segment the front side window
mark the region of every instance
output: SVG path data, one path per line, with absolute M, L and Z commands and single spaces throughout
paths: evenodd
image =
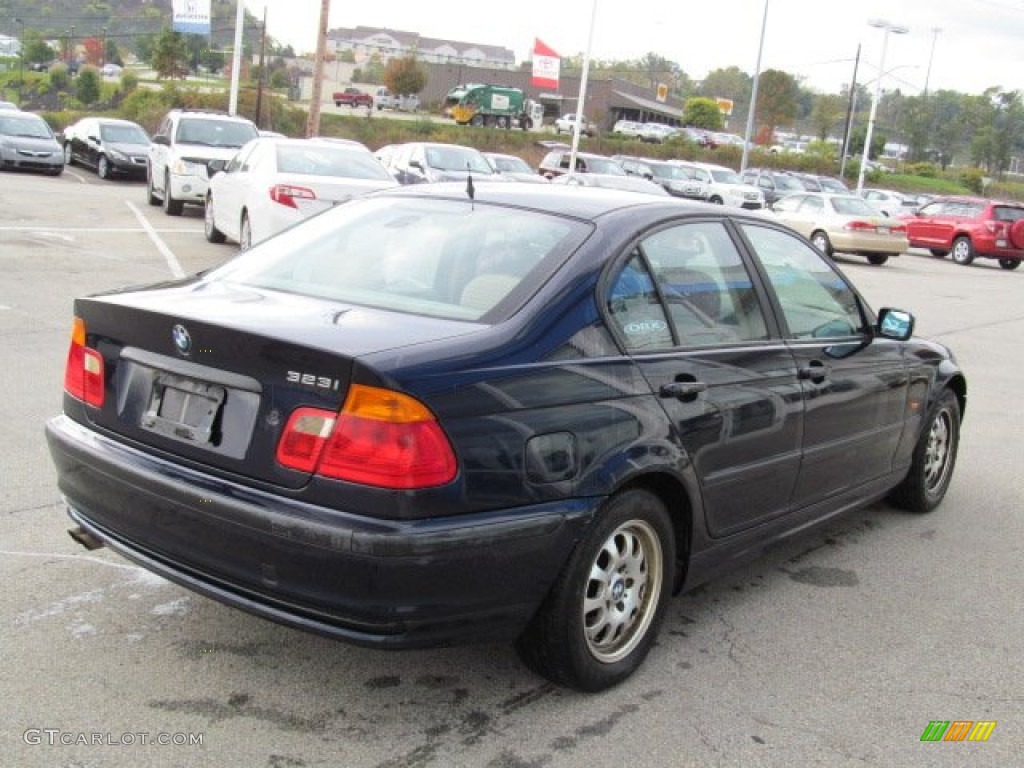
M 742 228 L 762 265 L 779 302 L 790 338 L 845 338 L 866 332 L 866 322 L 856 295 L 851 288 L 819 252 L 795 236 L 779 230 L 743 223 Z

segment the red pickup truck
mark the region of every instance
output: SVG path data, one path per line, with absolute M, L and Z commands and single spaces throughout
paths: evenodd
M 341 91 L 335 92 L 331 95 L 336 106 L 346 105 L 352 107 L 373 107 L 373 99 L 372 95 L 361 91 L 357 88 L 353 87 L 348 87 Z

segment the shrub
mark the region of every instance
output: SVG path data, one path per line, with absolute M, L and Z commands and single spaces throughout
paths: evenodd
M 905 166 L 905 172 L 909 175 L 918 176 L 928 178 L 938 178 L 940 175 L 940 170 L 938 166 L 933 163 L 925 162 L 919 162 Z
M 99 100 L 101 92 L 101 78 L 98 70 L 93 67 L 89 66 L 82 69 L 75 81 L 75 93 L 77 100 L 83 104 L 88 105 L 92 104 Z
M 125 94 L 129 94 L 133 92 L 137 89 L 139 81 L 138 77 L 132 72 L 126 70 L 122 72 L 120 80 L 122 90 Z
M 48 73 L 48 77 L 51 90 L 62 91 L 66 89 L 70 82 L 70 77 L 66 65 L 59 63 L 52 66 Z
M 984 194 L 983 172 L 977 168 L 966 168 L 959 171 L 959 182 L 976 194 Z

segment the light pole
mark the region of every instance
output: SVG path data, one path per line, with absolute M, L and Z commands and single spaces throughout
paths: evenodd
M 102 26 L 102 39 L 100 55 L 100 66 L 101 72 L 106 63 L 106 55 L 107 33 L 107 28 Z
M 768 0 L 765 1 L 761 31 L 750 102 L 744 140 L 744 146 L 742 154 L 740 172 L 746 171 L 747 166 L 755 114 L 762 55 L 768 14 Z
M 18 103 L 20 107 L 22 103 L 23 76 L 24 50 L 24 21 L 18 17 L 13 20 L 20 25 L 19 38 L 19 67 L 18 90 Z
M 876 84 L 870 111 L 865 141 L 858 177 L 856 191 L 859 195 L 863 190 L 865 173 L 868 162 L 873 131 L 877 108 L 880 97 L 882 80 L 885 73 L 885 61 L 889 34 L 905 34 L 909 32 L 908 28 L 880 19 L 873 19 L 868 22 L 870 26 L 883 29 L 883 40 L 881 58 L 878 70 L 879 74 Z

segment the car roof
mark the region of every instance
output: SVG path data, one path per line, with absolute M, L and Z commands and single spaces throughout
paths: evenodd
M 700 203 L 671 197 L 656 197 L 646 193 L 615 189 L 560 185 L 542 185 L 511 181 L 506 183 L 479 185 L 474 190 L 474 203 L 489 203 L 536 210 L 586 220 L 592 220 L 620 211 L 660 205 L 660 211 L 673 210 L 680 213 L 695 212 L 707 213 L 707 206 Z M 465 184 L 461 182 L 443 182 L 431 184 L 401 186 L 374 195 L 434 197 L 467 201 Z
M 94 119 L 103 125 L 115 125 L 138 126 L 138 123 L 126 119 L 106 117 L 97 117 L 93 118 L 82 118 L 85 119 Z

